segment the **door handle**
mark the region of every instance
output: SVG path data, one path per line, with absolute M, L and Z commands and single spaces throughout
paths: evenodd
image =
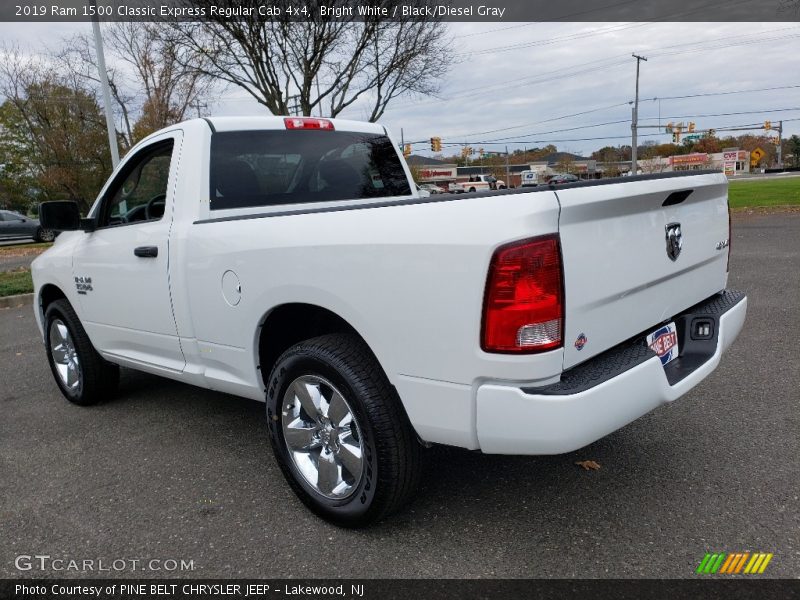
M 141 246 L 134 249 L 134 255 L 138 257 L 147 257 L 154 258 L 158 256 L 158 246 Z

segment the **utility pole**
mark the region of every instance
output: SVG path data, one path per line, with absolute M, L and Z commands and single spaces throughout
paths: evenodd
M 196 110 L 197 114 L 197 118 L 201 118 L 202 114 L 202 111 L 207 109 L 208 105 L 205 103 L 201 103 L 199 99 L 196 99 L 193 105 Z
M 640 63 L 642 60 L 647 61 L 645 57 L 634 54 L 631 55 L 636 59 L 636 76 L 635 97 L 635 101 L 632 113 L 632 122 L 631 126 L 632 134 L 631 175 L 636 175 L 638 171 L 637 164 L 637 148 L 638 142 L 637 138 L 638 118 L 639 90 L 639 83 Z
M 509 159 L 509 155 L 508 148 L 506 145 L 505 149 L 506 169 L 506 178 L 505 183 L 507 188 L 509 188 L 510 184 L 510 180 Z
M 780 170 L 783 168 L 782 159 L 782 121 L 783 120 L 779 121 L 778 132 L 777 158 L 777 166 Z
M 92 20 L 94 34 L 98 68 L 105 108 L 105 115 L 108 135 L 113 168 L 116 168 L 120 160 L 112 109 L 111 104 L 111 98 L 105 61 L 102 38 L 100 30 L 99 19 L 97 12 L 96 0 L 92 0 L 91 4 L 95 9 Z
M 298 95 L 287 96 L 287 109 L 290 116 L 301 116 L 302 112 L 300 102 L 300 96 Z

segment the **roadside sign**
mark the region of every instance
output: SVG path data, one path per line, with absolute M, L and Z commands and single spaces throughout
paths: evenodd
M 735 170 L 736 162 L 731 162 L 725 161 L 723 171 L 726 177 L 733 177 L 735 174 Z
M 736 162 L 738 157 L 738 149 L 736 150 L 729 150 L 723 152 L 723 160 L 726 162 Z
M 751 162 L 753 162 L 757 163 L 764 157 L 766 153 L 760 147 L 756 147 L 751 153 Z
M 684 137 L 684 140 L 698 141 L 701 137 L 699 134 L 691 134 L 693 135 L 688 135 Z

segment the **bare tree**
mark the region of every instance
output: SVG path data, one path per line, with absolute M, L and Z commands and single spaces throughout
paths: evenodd
M 434 21 L 390 21 L 384 18 L 354 16 L 332 19 L 316 16 L 303 21 L 293 21 L 286 16 L 291 0 L 272 3 L 281 8 L 283 17 L 276 20 L 258 19 L 258 0 L 242 0 L 236 5 L 254 9 L 252 17 L 229 19 L 211 17 L 200 23 L 177 23 L 172 28 L 179 34 L 183 47 L 207 60 L 198 67 L 205 75 L 215 76 L 244 90 L 274 114 L 289 114 L 291 98 L 296 100 L 303 115 L 323 112 L 332 118 L 360 101 L 370 122 L 379 119 L 390 103 L 401 95 L 432 95 L 438 88 L 440 79 L 452 62 L 447 31 L 443 23 Z M 349 6 L 342 0 L 325 3 L 332 9 Z M 206 5 L 204 1 L 193 1 L 198 5 Z
M 174 30 L 161 24 L 134 22 L 114 22 L 104 24 L 104 39 L 109 67 L 109 86 L 119 114 L 128 146 L 151 132 L 184 119 L 192 107 L 198 106 L 211 94 L 214 83 L 201 57 L 194 54 L 186 46 L 181 44 Z M 59 56 L 65 69 L 97 85 L 99 84 L 93 39 L 86 35 L 80 34 L 68 40 Z
M 659 154 L 657 146 L 652 144 L 646 146 L 642 149 L 641 160 L 639 165 L 643 172 L 647 174 L 659 173 L 664 171 L 666 167 L 666 163 L 664 162 Z

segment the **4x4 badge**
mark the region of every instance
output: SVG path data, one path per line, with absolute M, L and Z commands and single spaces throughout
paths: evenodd
M 670 223 L 665 226 L 666 236 L 666 251 L 668 256 L 672 261 L 676 261 L 682 250 L 682 242 L 681 225 L 677 222 Z

